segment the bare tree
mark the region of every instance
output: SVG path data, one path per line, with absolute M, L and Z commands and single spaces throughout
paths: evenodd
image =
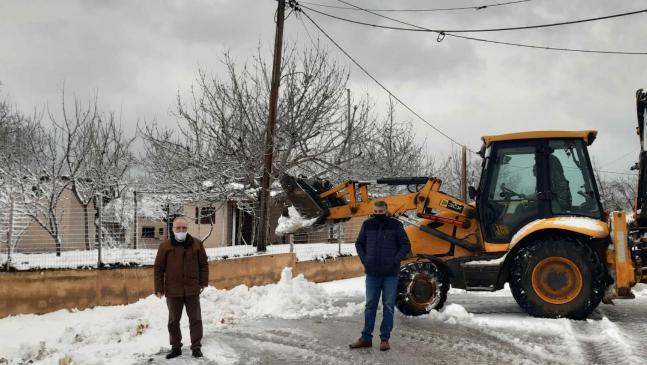
M 127 137 L 115 117 L 115 113 L 101 113 L 98 109 L 98 99 L 96 94 L 85 104 L 77 98 L 74 99 L 72 112 L 66 105 L 65 94 L 63 91 L 61 107 L 62 112 L 60 117 L 55 117 L 51 112 L 48 117 L 61 139 L 58 143 L 62 146 L 66 172 L 70 180 L 70 188 L 83 208 L 84 230 L 84 241 L 86 249 L 91 249 L 89 232 L 90 224 L 90 213 L 89 206 L 96 203 L 97 196 L 114 197 L 119 195 L 119 191 L 123 188 L 123 179 L 126 173 L 136 160 L 130 150 L 135 137 Z
M 390 98 L 385 118 L 381 121 L 373 121 L 370 137 L 362 147 L 361 166 L 357 172 L 361 173 L 363 178 L 373 178 L 399 176 L 411 176 L 416 175 L 431 176 L 435 161 L 426 153 L 424 143 L 417 141 L 410 122 L 398 121 L 396 115 L 396 105 Z
M 8 165 L 13 167 L 7 173 L 13 186 L 17 186 L 22 203 L 28 206 L 26 214 L 49 234 L 55 242 L 56 252 L 60 256 L 63 240 L 61 236 L 61 221 L 65 212 L 60 204 L 65 191 L 72 191 L 84 209 L 84 234 L 86 250 L 90 248 L 89 226 L 90 214 L 88 207 L 98 193 L 113 189 L 117 189 L 126 171 L 132 163 L 133 157 L 129 149 L 133 140 L 126 138 L 114 119 L 114 114 L 102 115 L 98 110 L 96 96 L 85 105 L 76 98 L 72 110 L 68 109 L 63 91 L 60 116 L 56 116 L 47 107 L 48 126 L 41 122 L 42 113 L 24 123 L 29 133 L 29 137 L 21 148 L 26 151 L 21 155 L 34 156 L 30 161 L 20 161 L 21 154 L 13 154 Z
M 141 129 L 146 147 L 146 162 L 154 181 L 169 189 L 179 189 L 200 195 L 204 190 L 204 183 L 208 181 L 211 196 L 234 198 L 253 213 L 262 171 L 264 136 L 268 110 L 271 68 L 259 49 L 251 61 L 241 66 L 236 63 L 229 53 L 224 53 L 222 61 L 226 70 L 224 77 L 210 77 L 201 69 L 188 101 L 178 95 L 176 114 L 180 125 L 174 130 L 161 129 L 154 123 L 148 123 Z M 367 135 L 368 126 L 367 113 L 359 113 L 352 123 L 347 122 L 345 96 L 348 71 L 332 59 L 322 48 L 315 48 L 299 52 L 293 45 L 285 53 L 282 63 L 282 83 L 276 130 L 274 172 L 289 171 L 294 174 L 321 175 L 331 172 L 338 174 L 355 155 L 348 153 L 349 139 L 361 139 Z M 362 141 L 352 141 L 358 146 Z
M 618 175 L 605 173 L 601 168 L 597 159 L 594 157 L 592 163 L 601 201 L 605 210 L 623 210 L 632 211 L 636 195 L 637 181 L 637 177 L 632 177 L 629 175 Z

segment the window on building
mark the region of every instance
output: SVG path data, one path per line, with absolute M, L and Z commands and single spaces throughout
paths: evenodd
M 164 228 L 159 228 L 158 232 L 158 236 L 160 236 L 160 237 L 164 236 Z
M 144 238 L 154 238 L 155 232 L 155 227 L 142 227 L 141 233 L 141 237 Z
M 213 224 L 215 221 L 216 207 L 196 207 L 195 211 L 196 221 L 195 219 L 196 224 Z

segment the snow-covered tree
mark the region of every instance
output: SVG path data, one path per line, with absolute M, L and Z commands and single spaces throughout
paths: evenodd
M 76 98 L 70 111 L 66 103 L 65 94 L 62 93 L 61 111 L 55 112 L 48 108 L 46 113 L 37 113 L 36 117 L 24 120 L 24 125 L 29 134 L 20 147 L 20 152 L 3 155 L 8 161 L 4 177 L 12 187 L 19 192 L 18 197 L 21 203 L 28 207 L 26 214 L 49 234 L 55 242 L 57 256 L 60 255 L 62 245 L 61 222 L 64 212 L 60 203 L 65 192 L 72 191 L 84 209 L 84 240 L 86 248 L 90 248 L 89 228 L 91 224 L 88 207 L 99 193 L 112 192 L 111 196 L 120 188 L 124 175 L 135 159 L 129 149 L 133 140 L 126 137 L 116 122 L 113 114 L 104 114 L 99 111 L 96 96 L 84 104 Z M 47 122 L 42 121 L 43 114 L 48 116 Z M 28 156 L 28 160 L 23 160 L 22 156 Z

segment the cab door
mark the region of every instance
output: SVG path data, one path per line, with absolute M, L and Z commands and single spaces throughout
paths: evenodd
M 544 170 L 542 164 L 545 160 L 540 153 L 543 140 L 527 140 L 523 141 L 500 142 L 493 145 L 485 164 L 484 178 L 480 187 L 479 200 L 477 204 L 483 232 L 487 242 L 496 243 L 509 243 L 513 235 L 522 227 L 533 220 L 544 217 L 547 211 L 547 206 L 542 198 L 545 182 L 539 178 Z

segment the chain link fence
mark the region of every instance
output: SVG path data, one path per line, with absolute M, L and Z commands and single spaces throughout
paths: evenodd
M 86 205 L 81 204 L 75 195 L 66 190 L 53 204 L 37 204 L 25 202 L 18 194 L 12 193 L 4 196 L 0 203 L 0 270 L 27 270 L 135 266 L 152 265 L 159 245 L 172 235 L 172 220 L 178 216 L 185 216 L 189 221 L 189 234 L 203 240 L 209 260 L 238 258 L 258 255 L 257 248 L 252 245 L 256 236 L 257 218 L 250 212 L 254 209 L 254 205 L 233 201 L 214 201 L 189 199 L 180 195 L 152 192 L 140 192 L 128 193 L 121 197 L 96 196 Z M 348 222 L 283 236 L 270 235 L 271 243 L 263 254 L 295 253 L 298 261 L 319 260 L 342 256 L 356 255 L 354 244 L 363 219 L 353 219 Z M 270 218 L 272 233 L 283 208 L 283 202 L 278 201 L 272 206 Z

